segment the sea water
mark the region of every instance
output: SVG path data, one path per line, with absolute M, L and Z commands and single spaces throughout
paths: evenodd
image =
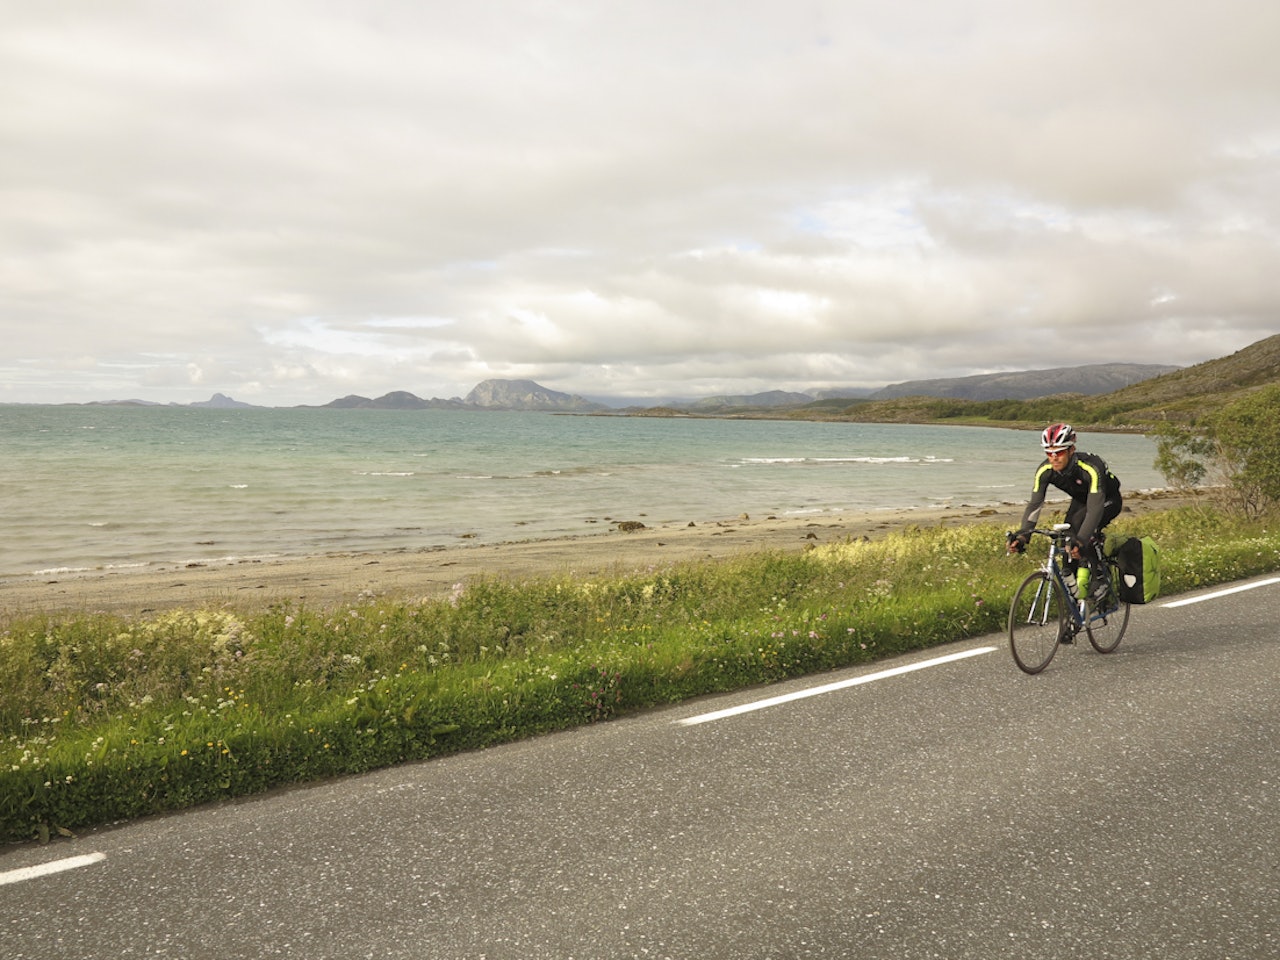
M 605 532 L 617 521 L 638 520 L 648 525 L 700 523 L 742 515 L 827 517 L 949 505 L 975 507 L 1025 501 L 1039 453 L 1037 433 L 989 428 L 753 420 L 560 415 L 522 412 L 349 410 L 290 408 L 220 410 L 174 406 L 0 405 L 0 576 L 342 552 L 432 548 L 463 543 L 494 543 Z M 1153 468 L 1154 444 L 1142 435 L 1095 434 L 1082 437 L 1081 447 L 1104 456 L 1129 490 L 1159 488 L 1165 482 Z

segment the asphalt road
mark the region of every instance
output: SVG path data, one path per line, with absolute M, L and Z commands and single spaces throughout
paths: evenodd
M 44 847 L 23 846 L 0 855 L 0 955 L 8 960 L 83 958 L 630 958 L 1126 958 L 1255 958 L 1280 956 L 1280 629 L 1280 578 L 1258 578 L 1245 590 L 1184 605 L 1138 607 L 1116 654 L 1099 656 L 1082 639 L 1036 678 L 1018 672 L 1001 635 L 955 644 L 872 666 L 696 702 L 532 741 L 103 830 Z M 759 701 L 830 684 L 844 685 L 764 706 Z M 755 704 L 759 708 L 708 718 L 713 711 Z

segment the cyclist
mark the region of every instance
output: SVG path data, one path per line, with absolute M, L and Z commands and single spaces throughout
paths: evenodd
M 1064 520 L 1071 528 L 1070 552 L 1073 559 L 1085 561 L 1090 574 L 1090 599 L 1099 600 L 1105 596 L 1108 584 L 1106 565 L 1100 554 L 1100 539 L 1096 535 L 1121 512 L 1123 504 L 1119 481 L 1101 457 L 1076 450 L 1077 434 L 1068 423 L 1056 423 L 1042 431 L 1041 441 L 1046 457 L 1035 473 L 1032 494 L 1025 510 L 1020 529 L 1009 542 L 1009 551 L 1021 553 L 1026 547 L 1044 505 L 1048 487 L 1053 486 L 1067 493 L 1072 498 Z

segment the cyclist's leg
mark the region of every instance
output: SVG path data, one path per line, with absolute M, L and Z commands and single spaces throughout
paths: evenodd
M 1082 501 L 1072 499 L 1065 513 L 1064 522 L 1069 525 L 1070 531 L 1073 538 L 1078 536 L 1086 514 L 1086 504 Z M 1074 577 L 1079 565 L 1078 561 L 1071 556 L 1070 550 L 1063 552 L 1066 559 L 1066 568 Z M 1086 552 L 1082 552 L 1081 557 L 1085 558 Z
M 1122 499 L 1118 496 L 1105 502 L 1102 517 L 1088 543 L 1082 546 L 1079 558 L 1083 563 L 1087 572 L 1087 592 L 1083 582 L 1080 591 L 1081 599 L 1103 599 L 1110 583 L 1102 548 L 1105 537 L 1104 529 L 1122 510 Z M 1077 538 L 1087 510 L 1085 502 L 1073 500 L 1066 513 L 1065 520 L 1070 526 L 1072 535 Z
M 1110 585 L 1110 574 L 1104 554 L 1105 528 L 1118 516 L 1122 509 L 1122 499 L 1117 495 L 1113 500 L 1107 501 L 1097 530 L 1091 539 L 1090 548 L 1081 555 L 1085 557 L 1089 569 L 1091 586 L 1090 594 L 1094 600 L 1104 599 Z
M 1110 577 L 1106 563 L 1102 553 L 1104 539 L 1100 532 L 1092 538 L 1090 543 L 1082 554 L 1089 571 L 1089 590 L 1087 599 L 1097 602 L 1101 601 L 1105 598 L 1110 587 Z
M 1090 643 L 1099 653 L 1110 653 L 1116 649 L 1126 631 L 1130 612 L 1130 604 L 1120 599 L 1118 592 L 1120 582 L 1118 568 L 1104 554 L 1099 558 L 1098 567 L 1104 571 L 1107 579 L 1102 588 L 1092 598 L 1086 624 L 1086 629 Z M 1103 547 L 1105 536 L 1100 529 L 1098 537 L 1099 550 Z

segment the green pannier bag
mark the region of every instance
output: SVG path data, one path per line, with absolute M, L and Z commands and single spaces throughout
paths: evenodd
M 1152 537 L 1113 537 L 1107 544 L 1108 553 L 1115 559 L 1120 575 L 1117 591 L 1121 599 L 1136 604 L 1151 602 L 1158 597 L 1161 587 L 1159 550 Z

